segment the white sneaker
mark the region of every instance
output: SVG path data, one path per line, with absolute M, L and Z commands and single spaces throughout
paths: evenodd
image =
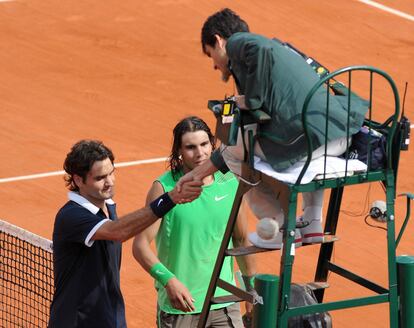
M 323 239 L 324 235 L 322 225 L 322 221 L 317 219 L 313 220 L 308 223 L 304 221 L 303 217 L 299 217 L 297 220 L 297 225 L 302 226 L 300 230 L 302 237 L 302 243 L 307 243 L 305 244 L 314 243 L 319 243 L 323 242 Z
M 255 246 L 260 248 L 273 249 L 280 249 L 282 248 L 283 240 L 283 232 L 280 232 L 276 234 L 276 236 L 271 239 L 267 240 L 263 239 L 258 236 L 256 232 L 252 232 L 250 233 L 249 233 L 248 237 L 251 243 Z M 299 229 L 295 229 L 295 238 L 294 242 L 295 244 L 295 248 L 302 246 L 302 238 L 301 233 Z

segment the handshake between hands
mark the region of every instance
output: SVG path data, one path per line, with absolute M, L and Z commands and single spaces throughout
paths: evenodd
M 192 173 L 193 172 L 189 172 L 182 177 L 180 179 L 173 190 L 168 193 L 172 201 L 176 204 L 182 204 L 190 202 L 198 198 L 202 191 L 202 186 L 203 184 L 202 179 L 196 179 Z

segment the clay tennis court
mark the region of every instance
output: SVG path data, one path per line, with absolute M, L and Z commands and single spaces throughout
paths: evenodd
M 200 29 L 207 16 L 224 7 L 229 6 L 248 22 L 252 31 L 288 41 L 332 70 L 351 65 L 371 65 L 384 70 L 394 79 L 402 97 L 405 83 L 409 82 L 405 112 L 414 122 L 414 1 L 403 0 L 378 2 L 403 12 L 406 16 L 385 11 L 357 1 L 274 1 L 164 0 L 142 1 L 82 1 L 20 0 L 0 3 L 0 153 L 0 218 L 51 239 L 55 213 L 66 201 L 66 191 L 61 175 L 49 174 L 61 170 L 64 157 L 74 143 L 83 138 L 101 139 L 113 149 L 117 163 L 168 157 L 173 127 L 178 120 L 188 115 L 199 115 L 213 126 L 214 120 L 206 106 L 208 99 L 220 99 L 236 90 L 232 83 L 220 83 L 220 73 L 213 71 L 211 61 L 201 53 Z M 363 220 L 372 201 L 385 198 L 380 185 L 364 185 L 345 189 L 343 208 L 334 255 L 335 261 L 382 285 L 387 282 L 385 231 L 366 226 Z M 152 279 L 132 258 L 130 241 L 124 244 L 121 282 L 126 304 L 128 326 L 132 328 L 155 326 L 156 295 Z M 152 182 L 166 168 L 165 161 L 117 168 L 117 189 L 116 198 L 119 216 L 143 206 L 146 194 Z M 334 327 L 388 327 L 388 309 L 385 304 L 332 312 Z M 294 269 L 294 280 L 300 282 L 312 281 L 319 246 L 298 248 Z M 402 152 L 397 192 L 414 192 L 413 162 L 414 151 Z M 367 292 L 333 275 L 325 298 L 331 300 L 361 295 Z M 277 274 L 279 267 L 279 251 L 257 256 L 260 272 Z M 397 250 L 398 254 L 414 254 L 414 223 L 410 222 Z M 405 215 L 405 199 L 397 197 L 396 212 L 397 233 Z M 45 177 L 20 178 L 24 176 L 48 172 Z M 376 95 L 380 104 L 385 101 L 385 93 Z M 254 229 L 255 219 L 250 216 L 250 230 Z

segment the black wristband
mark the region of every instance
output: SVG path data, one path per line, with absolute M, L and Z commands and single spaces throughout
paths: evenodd
M 212 154 L 210 158 L 210 159 L 214 166 L 224 174 L 226 174 L 229 170 L 228 166 L 227 166 L 221 153 L 220 150 L 215 150 Z
M 158 218 L 162 218 L 166 214 L 176 205 L 171 199 L 167 192 L 162 195 L 149 204 L 153 212 Z

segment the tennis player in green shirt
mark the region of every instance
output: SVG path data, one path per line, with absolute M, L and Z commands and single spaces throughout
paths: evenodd
M 178 205 L 160 220 L 135 237 L 133 245 L 133 254 L 142 267 L 154 277 L 156 289 L 158 293 L 158 314 L 157 323 L 158 327 L 196 327 L 197 325 L 218 252 L 239 182 L 231 172 L 225 173 L 217 172 L 203 179 L 203 190 L 199 198 L 190 203 Z M 173 188 L 181 176 L 207 161 L 215 147 L 213 135 L 205 122 L 197 117 L 187 117 L 179 122 L 174 129 L 174 139 L 169 160 L 170 170 L 161 175 L 153 184 L 147 196 L 147 204 Z M 208 321 L 208 327 L 243 327 L 239 305 L 234 303 L 212 305 Z M 238 218 L 232 242 L 234 246 L 248 246 L 246 217 L 242 214 Z M 254 257 L 237 257 L 239 267 L 246 278 L 255 274 Z M 235 285 L 233 257 L 227 257 L 223 265 L 220 278 Z M 218 287 L 215 297 L 229 294 Z M 153 251 L 149 244 L 155 239 L 157 252 Z

